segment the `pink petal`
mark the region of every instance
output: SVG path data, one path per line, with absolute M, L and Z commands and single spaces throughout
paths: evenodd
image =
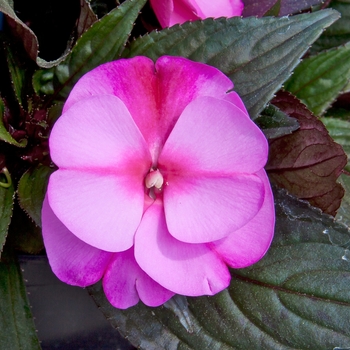
M 179 294 L 190 296 L 208 295 L 212 295 L 224 289 L 229 285 L 230 279 L 230 275 L 226 266 L 217 255 L 213 253 L 207 245 L 203 244 L 189 244 L 181 242 L 173 238 L 169 233 L 166 225 L 162 203 L 158 200 L 145 212 L 135 237 L 135 256 L 136 260 L 142 269 L 153 279 L 165 288 Z
M 196 13 L 196 7 L 191 4 L 192 0 L 175 0 L 173 1 L 174 5 L 173 4 L 174 8 L 171 13 L 169 21 L 167 25 L 168 26 L 172 26 L 176 24 L 181 24 L 188 21 L 191 21 L 200 19 L 200 18 Z
M 227 91 L 232 90 L 233 85 L 229 78 L 215 68 L 180 57 L 162 56 L 155 64 L 149 59 L 145 57 L 137 57 L 129 59 L 123 59 L 104 64 L 89 72 L 80 79 L 73 89 L 64 107 L 64 112 L 81 99 L 95 95 L 112 94 L 120 98 L 124 103 L 132 116 L 150 148 L 153 158 L 157 158 L 159 149 L 164 143 L 180 115 L 188 103 L 200 96 L 209 96 L 224 99 Z
M 80 240 L 68 230 L 56 216 L 51 209 L 46 198 L 45 198 L 42 211 L 42 232 L 47 254 L 51 268 L 58 278 L 64 282 L 73 285 L 84 287 L 95 283 L 102 278 L 102 276 L 110 261 L 112 254 L 93 247 Z
M 164 190 L 164 203 L 166 220 L 169 231 L 172 236 L 181 241 L 191 243 L 202 243 L 214 241 L 227 236 L 232 232 L 242 227 L 254 217 L 258 212 L 262 205 L 264 197 L 264 187 L 259 177 L 255 175 L 240 174 L 230 177 L 169 177 L 168 184 Z
M 214 1 L 210 0 L 193 0 L 191 1 L 196 10 L 196 12 L 199 17 L 203 19 L 210 17 L 218 18 L 219 17 L 226 17 L 241 16 L 244 6 L 241 0 L 218 0 Z
M 265 196 L 263 205 L 257 215 L 249 222 L 244 226 L 223 239 L 210 244 L 215 251 L 221 256 L 228 265 L 234 268 L 243 268 L 251 265 L 257 262 L 264 256 L 270 245 L 273 237 L 274 231 L 275 215 L 273 195 L 271 190 L 270 183 L 264 170 L 260 170 L 259 175 L 263 182 L 265 187 Z
M 266 164 L 268 153 L 268 146 L 266 138 L 258 127 L 249 119 L 243 111 L 229 102 L 210 97 L 201 97 L 191 102 L 185 109 L 178 120 L 164 146 L 158 163 L 163 175 L 175 173 L 180 176 L 188 177 L 197 176 L 202 173 L 218 176 L 223 176 L 227 174 L 242 173 L 251 173 L 259 170 Z
M 50 136 L 50 148 L 52 160 L 60 167 L 91 170 L 95 169 L 117 173 L 131 173 L 144 175 L 148 170 L 151 164 L 151 157 L 145 141 L 126 107 L 122 101 L 114 96 L 94 96 L 76 103 L 61 116 L 55 124 Z
M 85 171 L 60 169 L 51 175 L 48 187 L 48 196 L 50 205 L 57 216 L 69 230 L 86 243 L 100 249 L 113 252 L 126 250 L 133 245 L 133 237 L 140 222 L 143 211 L 144 196 L 143 183 L 143 177 L 127 174 L 123 177 L 121 174 L 89 172 Z
M 173 9 L 174 5 L 172 0 L 150 0 L 150 3 L 160 24 L 163 28 L 168 27 L 170 24 L 170 18 L 173 11 Z
M 148 276 L 139 266 L 135 261 L 133 248 L 123 252 L 114 254 L 113 259 L 106 272 L 103 279 L 103 287 L 107 298 L 113 306 L 121 309 L 125 309 L 138 303 L 139 299 L 148 306 L 153 306 L 153 307 L 161 305 L 171 298 L 174 294 L 174 293 L 162 287 Z

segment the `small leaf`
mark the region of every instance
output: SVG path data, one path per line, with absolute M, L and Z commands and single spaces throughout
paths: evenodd
M 244 6 L 243 15 L 244 17 L 255 16 L 262 17 L 268 12 L 275 7 L 278 2 L 280 2 L 280 8 L 277 15 L 282 16 L 298 13 L 308 9 L 316 5 L 321 4 L 325 1 L 319 0 L 265 0 L 244 0 Z M 276 15 L 274 12 L 273 15 Z
M 311 48 L 311 53 L 315 54 L 316 53 L 328 49 L 340 46 L 350 41 L 350 28 L 349 24 L 350 18 L 350 2 L 342 0 L 338 0 L 334 1 L 331 1 L 330 6 L 331 7 L 341 13 L 341 18 L 329 27 L 314 44 Z
M 50 175 L 53 171 L 53 169 L 44 165 L 40 165 L 35 168 L 32 168 L 25 172 L 19 181 L 18 190 L 17 189 L 18 195 L 19 203 L 21 207 L 34 221 L 41 228 L 41 214 L 42 204 L 45 196 L 48 180 Z
M 271 98 L 289 76 L 294 67 L 299 63 L 299 59 L 305 52 L 311 44 L 321 33 L 323 29 L 335 21 L 338 17 L 338 13 L 330 9 L 309 14 L 298 15 L 293 17 L 275 18 L 268 17 L 260 18 L 247 18 L 211 19 L 186 23 L 157 32 L 153 32 L 132 42 L 129 48 L 123 52 L 123 57 L 131 57 L 139 55 L 146 55 L 154 60 L 163 55 L 181 56 L 216 67 L 229 76 L 235 85 L 235 89 L 241 96 L 252 118 L 255 119 Z
M 267 138 L 271 139 L 279 137 L 290 134 L 299 128 L 299 122 L 294 118 L 290 117 L 284 113 L 275 106 L 271 104 L 265 108 L 261 115 L 255 120 L 256 124 L 261 128 Z
M 97 17 L 93 11 L 91 7 L 90 2 L 87 0 L 80 0 L 80 6 L 81 8 L 80 15 L 77 22 L 76 27 L 77 37 L 79 37 L 90 27 L 97 21 Z
M 55 67 L 50 70 L 40 70 L 35 73 L 33 79 L 35 89 L 37 93 L 51 93 L 60 94 L 63 98 L 67 97 L 73 86 L 82 75 L 103 63 L 119 58 L 129 37 L 133 24 L 146 1 L 147 0 L 127 0 L 121 5 L 109 13 L 96 23 L 80 37 L 75 46 L 65 60 Z
M 275 4 L 263 15 L 266 16 L 276 16 L 276 18 L 279 14 L 281 9 L 281 0 L 277 0 Z
M 27 144 L 27 139 L 23 139 L 19 142 L 16 141 L 10 134 L 5 127 L 3 120 L 4 120 L 4 116 L 6 112 L 6 108 L 4 100 L 0 97 L 0 140 L 8 143 L 15 146 L 20 147 L 25 147 Z
M 15 193 L 14 192 L 14 188 L 12 180 L 8 187 L 8 181 L 6 178 L 6 185 L 5 187 L 1 185 L 5 180 L 1 174 L 0 181 L 0 256 L 1 258 L 1 253 L 7 237 L 8 230 L 11 220 L 13 208 L 14 198 Z
M 311 111 L 317 115 L 323 114 L 330 106 L 335 99 L 344 89 L 347 85 L 350 78 L 350 42 L 343 46 L 326 51 L 305 59 L 295 70 L 293 75 L 285 84 L 285 89 L 289 91 L 295 95 L 305 103 Z
M 285 188 L 291 193 L 303 199 L 307 199 L 311 204 L 320 208 L 326 213 L 335 215 L 336 211 L 340 205 L 344 192 L 340 184 L 336 182 L 347 162 L 347 158 L 341 146 L 334 142 L 321 122 L 302 104 L 295 98 L 285 92 L 280 92 L 272 102 L 275 105 L 288 115 L 297 119 L 301 127 L 292 134 L 275 139 L 270 141 L 269 158 L 266 168 L 269 174 L 271 180 L 279 186 Z
M 350 309 L 350 262 L 342 258 L 346 253 L 350 238 L 348 228 L 334 222 L 333 218 L 288 195 L 282 190 L 276 190 L 275 197 L 277 220 L 274 240 L 270 249 L 262 260 L 246 269 L 232 270 L 232 280 L 229 288 L 213 297 L 187 298 L 187 306 L 182 299 L 180 307 L 170 308 L 166 306 L 155 308 L 146 307 L 141 303 L 127 310 L 120 310 L 112 307 L 106 299 L 100 284 L 87 288 L 110 322 L 138 348 L 150 350 L 167 349 L 208 350 L 217 349 L 308 350 L 306 349 L 328 350 L 337 347 L 347 347 L 350 343 L 350 324 L 348 320 Z
M 37 337 L 34 324 L 26 294 L 26 292 L 19 264 L 16 260 L 14 253 L 10 252 L 6 252 L 3 256 L 0 265 L 0 307 L 1 311 L 0 316 L 0 348 L 5 350 L 40 350 L 39 341 Z

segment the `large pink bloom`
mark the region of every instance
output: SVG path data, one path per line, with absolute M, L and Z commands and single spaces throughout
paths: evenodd
M 62 115 L 53 128 L 50 138 L 51 157 L 59 169 L 51 175 L 42 214 L 43 234 L 49 261 L 54 272 L 61 280 L 72 285 L 85 286 L 93 284 L 102 278 L 104 290 L 109 301 L 118 308 L 127 308 L 137 303 L 139 299 L 149 306 L 161 305 L 175 293 L 189 296 L 212 295 L 226 288 L 231 280 L 228 267 L 241 268 L 253 264 L 264 255 L 271 242 L 274 226 L 274 206 L 269 182 L 263 168 L 267 159 L 268 148 L 265 137 L 250 119 L 240 98 L 232 90 L 232 82 L 215 68 L 178 57 L 163 56 L 155 64 L 145 57 L 120 60 L 105 64 L 88 73 L 76 84 L 67 101 Z
M 162 0 L 151 0 L 151 5 L 157 17 L 159 22 L 163 28 L 175 25 L 176 24 L 181 24 L 187 21 L 194 20 L 203 19 L 211 17 L 217 18 L 220 17 L 228 17 L 239 16 L 243 13 L 244 3 L 240 0 Z

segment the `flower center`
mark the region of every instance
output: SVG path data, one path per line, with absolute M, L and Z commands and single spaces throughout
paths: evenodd
M 149 173 L 146 175 L 145 180 L 145 185 L 148 190 L 149 188 L 149 193 L 150 198 L 154 199 L 156 198 L 156 194 L 160 192 L 162 190 L 163 182 L 164 184 L 164 179 L 162 175 L 158 169 L 151 169 Z

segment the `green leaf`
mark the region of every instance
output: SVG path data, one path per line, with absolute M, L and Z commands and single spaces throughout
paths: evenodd
M 266 16 L 276 16 L 276 18 L 279 14 L 281 9 L 281 0 L 277 0 L 275 4 L 263 15 Z
M 20 147 L 25 147 L 27 144 L 27 139 L 23 139 L 19 142 L 16 141 L 10 134 L 7 130 L 5 126 L 3 121 L 5 113 L 5 109 L 6 107 L 3 99 L 0 98 L 0 140 L 8 143 L 15 146 Z
M 49 177 L 54 170 L 48 166 L 40 165 L 35 168 L 32 168 L 25 172 L 19 181 L 18 190 L 17 189 L 18 195 L 19 203 L 22 209 L 33 219 L 36 224 L 41 227 L 41 214 L 42 204 L 45 196 L 46 190 L 47 185 Z
M 82 35 L 70 53 L 63 62 L 50 70 L 39 70 L 34 75 L 33 81 L 34 87 L 37 93 L 52 94 L 58 94 L 62 97 L 67 97 L 73 86 L 82 75 L 101 64 L 118 58 L 123 50 L 133 28 L 133 24 L 147 0 L 128 0 L 95 23 Z
M 0 265 L 0 330 L 0 348 L 5 350 L 40 350 L 40 346 L 37 337 L 34 324 L 26 294 L 20 267 L 13 253 L 7 252 L 2 258 Z
M 265 108 L 261 115 L 255 120 L 256 124 L 261 128 L 267 138 L 270 139 L 275 138 L 286 135 L 291 133 L 299 128 L 299 124 L 297 120 L 287 115 L 274 105 L 270 104 L 269 106 Z
M 349 164 L 350 156 L 350 122 L 346 120 L 342 120 L 333 118 L 321 118 L 321 122 L 322 121 L 326 127 L 330 135 L 334 140 L 336 142 L 342 146 L 344 150 L 348 157 L 348 163 L 345 169 L 350 172 L 350 162 Z
M 346 224 L 344 225 L 350 226 L 350 178 L 349 174 L 342 174 L 339 178 L 338 180 L 345 190 L 345 193 L 340 207 L 337 212 L 337 214 L 334 218 L 339 222 Z M 349 255 L 349 259 L 350 261 L 350 257 Z
M 311 111 L 317 115 L 323 114 L 336 98 L 345 88 L 350 78 L 350 41 L 348 44 L 316 55 L 305 59 L 295 70 L 293 75 L 285 84 L 285 89 L 289 91 L 295 95 L 305 103 Z
M 26 76 L 25 75 L 26 71 L 23 67 L 23 61 L 19 59 L 19 56 L 15 54 L 10 44 L 6 43 L 5 47 L 8 66 L 10 74 L 12 86 L 19 104 L 23 107 L 23 96 Z
M 276 190 L 275 195 L 277 221 L 274 240 L 270 249 L 261 261 L 246 269 L 232 270 L 232 280 L 229 288 L 213 297 L 177 298 L 171 303 L 159 308 L 149 308 L 140 303 L 135 307 L 125 310 L 114 309 L 107 301 L 99 284 L 89 287 L 89 291 L 105 315 L 115 327 L 137 347 L 148 350 L 165 349 L 199 349 L 203 350 L 222 349 L 259 349 L 274 350 L 307 349 L 328 350 L 337 347 L 348 347 L 350 343 L 350 325 L 349 321 L 350 305 L 350 262 L 347 258 L 350 235 L 347 227 L 334 222 L 333 218 L 288 195 L 282 190 Z
M 336 1 L 331 1 L 330 6 L 331 7 L 341 13 L 341 18 L 327 29 L 321 36 L 314 44 L 311 48 L 311 52 L 314 53 L 342 45 L 350 41 L 350 28 L 349 24 L 350 18 L 350 1 L 338 0 Z
M 323 29 L 338 19 L 338 13 L 332 10 L 325 10 L 309 14 L 304 14 L 291 17 L 277 18 L 266 17 L 262 18 L 235 18 L 199 21 L 172 27 L 159 32 L 155 31 L 141 38 L 135 40 L 123 54 L 124 57 L 131 57 L 139 55 L 146 55 L 154 60 L 163 55 L 172 55 L 186 57 L 195 61 L 203 62 L 216 67 L 229 76 L 235 85 L 235 89 L 241 96 L 252 118 L 256 118 L 261 111 L 288 77 L 310 45 L 321 33 Z
M 13 208 L 14 197 L 15 193 L 14 192 L 14 188 L 13 184 L 11 180 L 6 179 L 6 183 L 1 174 L 0 183 L 0 256 L 1 258 L 1 253 L 7 237 L 8 230 L 11 220 Z M 5 188 L 3 185 L 5 184 Z

